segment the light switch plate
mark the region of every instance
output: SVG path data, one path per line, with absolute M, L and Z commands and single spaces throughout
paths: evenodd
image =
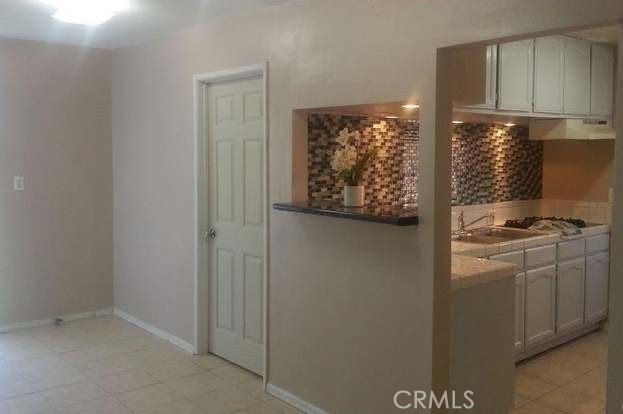
M 14 176 L 14 182 L 13 180 L 14 187 L 14 191 L 23 191 L 25 187 L 25 181 L 23 176 Z
M 614 190 L 611 186 L 609 189 L 609 202 L 612 203 L 614 202 Z

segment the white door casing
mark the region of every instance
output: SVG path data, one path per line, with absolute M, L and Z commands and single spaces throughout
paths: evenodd
M 264 96 L 262 78 L 252 78 L 209 85 L 207 102 L 208 110 L 208 220 L 212 236 L 209 241 L 209 270 L 210 276 L 209 351 L 259 374 L 263 374 L 263 357 L 264 329 L 263 325 L 264 293 L 264 181 Z

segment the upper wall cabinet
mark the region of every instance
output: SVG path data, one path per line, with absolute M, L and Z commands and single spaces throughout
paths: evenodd
M 592 64 L 591 75 L 591 87 L 590 114 L 597 116 L 609 116 L 613 113 L 614 71 L 614 48 L 606 45 L 598 44 L 593 44 L 591 47 Z
M 525 116 L 549 118 L 582 118 L 591 117 L 601 119 L 612 116 L 613 108 L 615 61 L 615 53 L 612 47 L 566 36 L 552 36 L 535 39 L 506 43 L 488 47 L 486 57 L 486 81 L 478 80 L 476 87 L 482 93 L 483 88 L 486 101 L 482 104 L 463 107 L 466 112 L 495 113 L 499 111 Z M 483 69 L 484 53 L 480 52 L 478 56 L 471 54 L 471 60 L 476 59 Z M 483 78 L 483 70 L 479 70 L 479 78 Z
M 533 92 L 533 64 L 534 40 L 524 40 L 515 42 L 500 44 L 498 55 L 498 82 L 499 94 L 497 108 L 503 110 L 528 112 L 532 110 Z
M 564 70 L 563 71 L 564 60 L 565 38 L 559 36 L 547 37 L 535 39 L 534 93 L 534 112 L 547 113 L 563 113 L 563 82 Z
M 588 115 L 590 111 L 591 79 L 591 44 L 582 40 L 571 38 L 564 38 L 564 84 L 563 88 L 564 94 L 563 113 L 569 115 Z

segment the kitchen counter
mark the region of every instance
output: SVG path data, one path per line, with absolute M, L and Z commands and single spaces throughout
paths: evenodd
M 545 234 L 537 235 L 533 237 L 488 245 L 469 243 L 454 241 L 451 242 L 452 253 L 465 256 L 478 257 L 483 257 L 529 248 L 570 240 L 602 234 L 610 232 L 610 226 L 606 224 L 601 224 L 597 225 L 592 225 L 581 229 L 581 234 L 574 236 L 564 237 L 557 233 Z
M 308 201 L 277 203 L 273 205 L 274 210 L 306 214 L 325 216 L 345 219 L 365 221 L 400 226 L 413 226 L 418 224 L 419 220 L 416 207 L 404 207 L 388 205 L 379 205 L 371 203 L 363 207 L 344 207 L 341 202 L 330 200 L 322 200 L 320 201 Z
M 610 232 L 610 225 L 591 225 L 585 228 L 581 229 L 582 233 L 575 236 L 564 237 L 557 233 L 535 235 L 534 237 L 487 245 L 455 241 L 451 241 L 452 259 L 451 284 L 453 290 L 467 288 L 509 277 L 514 277 L 518 269 L 515 265 L 486 259 L 488 256 L 556 243 L 562 241 L 571 240 L 603 234 Z
M 486 259 L 457 255 L 452 255 L 451 284 L 452 290 L 456 290 L 465 289 L 484 284 L 508 278 L 513 278 L 517 272 L 518 267 L 514 264 L 495 261 Z

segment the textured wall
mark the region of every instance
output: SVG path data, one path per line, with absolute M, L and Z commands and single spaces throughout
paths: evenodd
M 220 19 L 141 45 L 113 52 L 113 122 L 115 234 L 115 304 L 123 310 L 189 341 L 193 341 L 194 255 L 196 239 L 195 211 L 192 74 L 269 61 L 269 202 L 292 200 L 293 109 L 411 100 L 421 103 L 419 209 L 422 223 L 414 229 L 270 211 L 270 264 L 268 306 L 268 381 L 332 413 L 358 414 L 404 412 L 391 407 L 395 389 L 429 389 L 436 376 L 444 377 L 446 319 L 443 309 L 449 309 L 449 185 L 445 172 L 450 150 L 435 137 L 436 86 L 438 47 L 571 26 L 584 25 L 623 17 L 623 4 L 610 0 L 563 0 L 534 1 L 452 0 L 295 0 L 283 6 L 264 9 L 234 18 Z
M 351 131 L 359 131 L 361 135 L 360 148 L 376 148 L 379 153 L 364 174 L 362 183 L 365 187 L 367 202 L 382 205 L 396 205 L 411 204 L 417 202 L 417 186 L 419 127 L 419 121 L 414 121 L 320 114 L 310 114 L 308 124 L 308 196 L 310 200 L 332 199 L 342 200 L 343 183 L 331 166 L 331 159 L 339 145 L 335 140 L 341 130 L 347 128 Z
M 0 43 L 0 253 L 0 326 L 112 307 L 112 181 L 111 106 L 111 52 L 49 43 L 2 39 Z M 25 176 L 25 191 L 13 192 L 12 177 L 16 175 Z
M 540 199 L 542 194 L 543 160 L 543 143 L 539 141 L 528 141 L 528 127 L 509 127 L 491 124 L 463 124 L 455 126 L 452 139 L 452 205 L 469 205 L 521 200 Z

